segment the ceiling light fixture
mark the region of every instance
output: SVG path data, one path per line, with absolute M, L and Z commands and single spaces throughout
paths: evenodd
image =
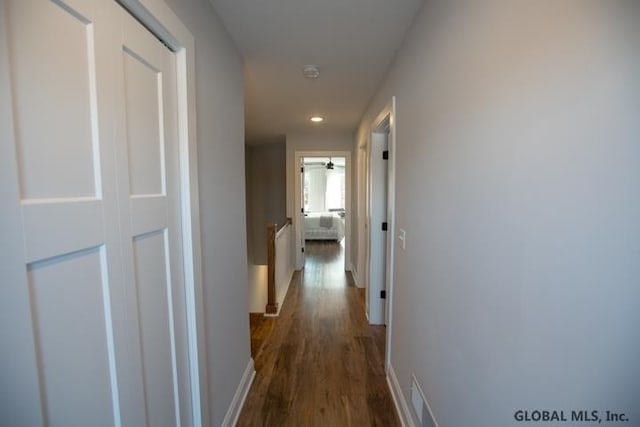
M 334 168 L 334 164 L 331 159 L 331 157 L 329 157 L 329 161 L 325 166 L 327 170 L 333 170 Z
M 325 119 L 321 116 L 311 116 L 309 120 L 314 123 L 319 123 L 323 121 Z
M 303 70 L 303 75 L 307 78 L 311 79 L 315 79 L 319 77 L 320 73 L 318 66 L 316 65 L 309 64 L 304 66 L 302 72 Z

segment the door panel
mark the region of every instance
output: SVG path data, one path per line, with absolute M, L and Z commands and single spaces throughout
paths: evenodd
M 162 73 L 147 63 L 138 55 L 128 50 L 123 50 L 127 121 L 126 119 L 127 130 L 128 152 L 130 183 L 130 194 L 137 195 L 164 194 L 163 142 L 162 115 Z
M 95 197 L 98 190 L 95 178 L 100 172 L 93 164 L 98 142 L 95 118 L 95 71 L 93 60 L 93 34 L 84 10 L 74 10 L 49 2 L 22 1 L 9 3 L 8 12 L 10 67 L 14 100 L 15 133 L 22 200 L 65 197 Z M 44 96 L 52 102 L 42 102 Z
M 181 417 L 179 394 L 178 358 L 186 360 L 186 351 L 176 349 L 176 333 L 186 336 L 186 323 L 183 316 L 175 316 L 174 299 L 184 294 L 180 213 L 177 123 L 177 110 L 175 100 L 175 58 L 171 52 L 132 18 L 126 15 L 123 19 L 123 36 L 119 46 L 122 66 L 123 107 L 120 119 L 126 132 L 117 147 L 119 164 L 128 166 L 118 169 L 120 197 L 124 258 L 134 261 L 125 265 L 136 290 L 141 363 L 146 401 L 147 418 L 150 425 L 179 425 Z M 188 378 L 180 375 L 183 381 Z
M 110 313 L 108 298 L 104 298 L 108 285 L 107 267 L 103 248 L 92 248 L 30 264 L 28 270 L 33 316 L 35 341 L 39 357 L 42 407 L 46 410 L 48 423 L 52 425 L 65 425 L 71 420 L 78 425 L 109 426 L 114 422 L 111 380 L 112 372 L 110 368 L 107 328 L 105 313 Z
M 174 395 L 176 391 L 174 387 L 172 345 L 170 333 L 171 327 L 169 295 L 171 288 L 167 235 L 165 231 L 160 231 L 134 238 L 134 257 L 140 321 L 145 389 L 147 396 L 147 413 L 149 425 L 155 426 L 174 425 L 175 420 Z
M 31 367 L 38 377 L 40 406 L 43 420 L 48 425 L 112 425 L 119 416 L 110 294 L 112 284 L 109 269 L 102 183 L 100 163 L 101 142 L 98 136 L 95 52 L 91 11 L 51 2 L 34 1 L 22 2 L 15 1 L 5 4 L 14 122 L 13 142 L 15 146 L 24 246 L 24 268 L 27 275 L 28 301 L 13 301 L 9 303 L 25 303 L 30 307 L 36 366 Z

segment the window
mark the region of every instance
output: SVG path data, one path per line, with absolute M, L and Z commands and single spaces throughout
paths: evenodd
M 345 157 L 332 158 L 316 157 L 306 157 L 304 160 L 304 178 L 303 199 L 305 212 L 322 212 L 333 211 L 337 212 L 345 210 Z M 333 169 L 327 168 L 329 162 L 333 163 Z

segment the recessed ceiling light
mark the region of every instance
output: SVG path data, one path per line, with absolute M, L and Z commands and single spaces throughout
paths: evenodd
M 314 123 L 319 123 L 323 121 L 325 119 L 321 116 L 311 116 L 309 120 Z
M 303 68 L 303 75 L 307 78 L 311 79 L 315 79 L 319 77 L 320 73 L 318 66 L 316 65 L 308 64 L 310 65 L 305 65 Z

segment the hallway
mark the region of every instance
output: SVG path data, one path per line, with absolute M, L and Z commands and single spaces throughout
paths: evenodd
M 364 307 L 364 290 L 355 287 L 350 276 L 343 271 L 343 247 L 333 242 L 307 242 L 305 270 L 295 273 L 279 318 L 267 318 L 259 315 L 251 316 L 251 347 L 257 373 L 238 422 L 238 426 L 369 426 L 394 426 L 399 424 L 387 385 L 384 370 L 384 327 L 374 327 L 367 324 Z

